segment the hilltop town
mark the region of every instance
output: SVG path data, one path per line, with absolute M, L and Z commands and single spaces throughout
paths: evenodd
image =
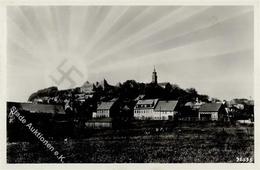
M 56 87 L 52 87 L 34 92 L 29 98 L 27 103 L 21 103 L 19 109 L 29 112 L 50 113 L 56 114 L 56 110 L 46 109 L 47 107 L 52 108 L 60 107 L 64 115 L 69 115 L 76 121 L 81 122 L 84 126 L 92 128 L 112 127 L 113 120 L 123 121 L 140 120 L 164 120 L 187 121 L 210 121 L 235 122 L 238 120 L 244 120 L 244 122 L 254 122 L 254 105 L 253 100 L 245 99 L 234 99 L 230 101 L 221 101 L 215 98 L 210 98 L 209 96 L 200 94 L 193 87 L 185 90 L 174 84 L 167 82 L 158 82 L 158 76 L 155 67 L 152 73 L 152 79 L 151 83 L 139 83 L 133 80 L 128 80 L 122 84 L 120 82 L 115 86 L 110 85 L 105 79 L 101 82 L 91 83 L 87 81 L 83 86 L 72 89 L 60 90 Z
M 230 101 L 222 101 L 197 92 L 195 88 L 183 89 L 177 85 L 166 82 L 158 82 L 158 75 L 154 68 L 151 83 L 141 83 L 131 80 L 112 86 L 105 80 L 95 83 L 85 82 L 83 86 L 72 89 L 60 90 L 56 87 L 52 87 L 40 90 L 29 96 L 28 102 L 21 103 L 13 102 L 7 102 L 7 139 L 11 146 L 22 148 L 18 150 L 8 150 L 8 155 L 12 155 L 8 162 L 25 162 L 29 161 L 38 162 L 154 162 L 253 162 L 254 114 L 254 101 L 247 99 L 234 99 Z M 58 157 L 49 156 L 49 148 L 43 148 L 43 145 L 59 148 L 63 154 Z M 21 121 L 32 122 L 25 126 Z M 20 157 L 18 151 L 28 156 Z M 47 144 L 38 143 L 42 140 Z M 25 145 L 23 141 L 30 141 Z M 223 155 L 218 158 L 214 155 Z

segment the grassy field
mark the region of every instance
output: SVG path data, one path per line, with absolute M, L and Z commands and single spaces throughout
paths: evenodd
M 69 139 L 65 142 L 64 140 L 57 140 L 51 142 L 55 149 L 65 156 L 65 163 L 146 163 L 190 163 L 233 162 L 237 162 L 238 158 L 249 158 L 253 159 L 254 153 L 254 132 L 253 127 L 246 126 L 224 127 L 209 127 L 205 128 L 197 127 L 183 127 L 176 127 L 172 130 L 162 131 L 142 129 L 135 129 L 122 131 L 108 130 L 102 130 L 97 133 L 91 135 L 90 137 L 82 139 Z M 16 142 L 7 144 L 7 163 L 54 163 L 59 161 L 54 155 L 54 154 L 45 148 L 42 143 Z

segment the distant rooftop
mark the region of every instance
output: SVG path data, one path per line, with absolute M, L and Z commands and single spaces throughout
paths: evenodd
M 138 100 L 137 105 L 136 103 L 135 109 L 145 109 L 143 108 L 147 109 L 154 108 L 156 105 L 158 101 L 158 99 L 148 99 L 144 100 Z
M 136 103 L 139 105 L 153 104 L 154 104 L 159 100 L 157 99 L 148 99 L 144 100 L 140 100 Z
M 155 111 L 171 111 L 175 109 L 177 105 L 178 101 L 176 100 L 170 100 L 168 101 L 159 101 L 155 108 Z
M 111 101 L 107 102 L 101 102 L 100 106 L 99 104 L 97 110 L 107 110 L 111 109 L 111 108 L 115 102 L 116 101 Z
M 207 112 L 205 111 L 212 112 L 210 111 L 214 112 L 212 111 L 217 112 L 219 110 L 222 104 L 223 103 L 206 103 L 202 105 L 199 110 L 201 112 Z

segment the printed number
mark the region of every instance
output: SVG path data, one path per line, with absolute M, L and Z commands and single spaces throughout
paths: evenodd
M 248 163 L 251 162 L 249 163 L 253 162 L 253 158 L 251 157 L 236 157 L 236 162 L 247 163 Z

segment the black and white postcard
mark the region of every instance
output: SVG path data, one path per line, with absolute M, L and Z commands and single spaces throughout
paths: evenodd
M 256 66 L 256 42 L 255 27 L 260 22 L 256 18 L 257 1 L 227 4 L 161 3 L 113 3 L 101 2 L 93 3 L 53 3 L 42 2 L 38 4 L 34 2 L 4 3 L 1 21 L 4 25 L 2 32 L 4 42 L 2 46 L 5 54 L 1 60 L 1 78 L 5 84 L 1 87 L 3 91 L 3 104 L 1 124 L 5 125 L 3 141 L 5 146 L 4 163 L 8 166 L 35 164 L 43 166 L 57 164 L 68 165 L 107 165 L 101 163 L 120 164 L 127 166 L 136 165 L 158 165 L 173 168 L 178 165 L 193 169 L 190 165 L 214 165 L 218 163 L 232 166 L 240 165 L 252 169 L 256 168 L 257 162 L 257 125 Z

